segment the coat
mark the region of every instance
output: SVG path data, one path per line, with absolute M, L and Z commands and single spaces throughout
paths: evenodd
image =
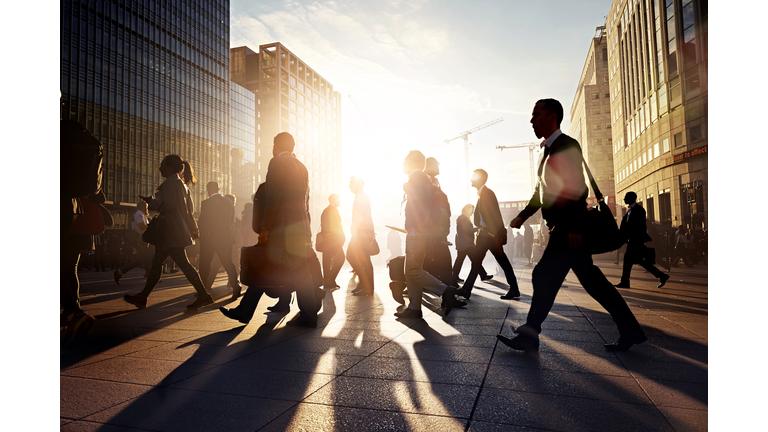
M 503 244 L 507 243 L 507 231 L 504 225 L 499 206 L 498 201 L 494 192 L 486 186 L 480 191 L 474 215 L 474 224 L 479 227 L 485 225 L 485 229 L 481 230 L 481 234 L 491 234 Z
M 234 203 L 220 194 L 215 194 L 200 203 L 200 215 L 198 219 L 198 225 L 200 233 L 200 241 L 205 243 L 214 244 L 231 245 L 235 243 L 233 231 L 234 209 Z
M 174 247 L 186 247 L 193 244 L 192 233 L 188 225 L 190 216 L 189 213 L 187 200 L 189 195 L 188 190 L 178 175 L 173 175 L 166 178 L 160 187 L 156 198 L 153 198 L 148 204 L 148 209 L 152 211 L 159 211 L 161 216 L 165 218 L 165 224 L 161 239 L 161 244 L 157 246 L 161 251 Z
M 475 246 L 475 233 L 476 229 L 468 217 L 462 214 L 456 218 L 457 230 L 455 240 L 455 246 L 457 251 L 463 251 L 471 247 Z
M 284 248 L 288 255 L 305 256 L 311 243 L 311 231 L 308 207 L 309 203 L 309 193 L 308 172 L 305 166 L 289 152 L 284 152 L 270 160 L 266 177 L 265 186 L 264 211 L 261 223 L 263 229 L 269 230 L 268 244 L 273 247 Z

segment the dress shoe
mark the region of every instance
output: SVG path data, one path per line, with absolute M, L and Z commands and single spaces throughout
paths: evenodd
M 480 277 L 480 280 L 483 281 L 487 281 L 492 279 L 493 277 L 493 275 L 487 275 L 483 277 Z
M 403 296 L 403 292 L 406 286 L 406 283 L 393 281 L 389 284 L 393 297 L 397 302 L 401 304 L 406 304 Z
M 267 307 L 268 310 L 275 313 L 286 313 L 290 312 L 290 306 L 288 305 L 284 307 L 279 305 L 279 303 L 273 306 Z
M 657 284 L 657 288 L 662 288 L 670 277 L 669 275 L 662 275 L 660 279 L 660 282 L 658 286 Z
M 630 287 L 630 285 L 628 284 L 620 283 L 613 285 L 617 288 L 624 288 L 629 289 Z
M 219 310 L 222 314 L 228 318 L 238 321 L 244 324 L 248 324 L 250 322 L 249 321 L 239 317 L 235 312 L 236 308 L 230 309 L 223 306 L 222 305 L 219 309 Z
M 351 293 L 354 295 L 358 294 L 359 293 L 364 291 L 364 288 L 362 286 L 358 285 Z
M 461 307 L 466 306 L 467 303 L 462 301 L 457 300 L 455 296 L 458 287 L 448 286 L 442 295 L 443 304 L 442 304 L 445 308 L 444 316 L 447 316 L 453 308 L 457 308 Z
M 240 297 L 240 296 L 242 292 L 242 287 L 239 283 L 234 285 L 229 285 L 230 289 L 232 289 L 233 294 L 232 292 L 231 300 L 235 300 Z
M 120 284 L 119 281 L 122 276 L 122 274 L 119 270 L 115 270 L 113 273 L 114 278 L 115 282 L 119 285 Z
M 614 352 L 623 352 L 629 350 L 630 347 L 635 344 L 639 344 L 647 341 L 647 337 L 643 334 L 642 335 L 631 337 L 620 336 L 616 343 L 606 344 L 604 346 L 606 350 Z
M 459 289 L 458 288 L 455 292 L 455 295 L 460 296 L 466 299 L 469 299 L 471 295 L 471 291 L 463 287 Z
M 518 335 L 510 339 L 500 334 L 496 336 L 499 341 L 505 345 L 513 349 L 528 352 L 534 352 L 538 351 L 539 343 L 538 339 L 533 339 L 520 335 Z
M 135 306 L 140 309 L 142 309 L 146 307 L 146 305 L 147 299 L 142 297 L 139 295 L 132 295 L 126 294 L 123 298 L 126 302 Z
M 188 305 L 187 304 L 187 309 L 193 310 L 194 309 L 199 309 L 199 308 L 213 304 L 214 302 L 212 298 L 209 294 L 205 294 L 207 295 L 201 297 L 199 296 L 198 295 L 198 299 L 194 302 Z
M 515 289 L 515 290 L 510 289 L 505 295 L 499 297 L 502 299 L 507 300 L 518 298 L 520 298 L 521 294 L 520 294 L 519 290 Z
M 423 315 L 421 311 L 422 310 L 418 310 L 406 308 L 401 312 L 396 312 L 394 315 L 399 318 L 404 319 L 421 319 Z
M 463 282 L 466 280 L 457 277 L 456 280 L 456 282 Z

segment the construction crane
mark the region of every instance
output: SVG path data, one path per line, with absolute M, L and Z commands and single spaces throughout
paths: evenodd
M 445 143 L 448 144 L 452 141 L 463 137 L 464 142 L 465 162 L 465 168 L 468 178 L 470 174 L 470 168 L 469 139 L 469 135 L 480 130 L 496 124 L 501 122 L 504 118 L 499 118 L 492 121 L 466 131 L 461 133 L 457 136 L 453 138 L 444 140 Z M 471 202 L 471 187 L 468 185 L 466 190 L 467 194 L 466 199 L 468 200 L 465 202 Z
M 502 151 L 505 149 L 522 148 L 529 148 L 529 156 L 531 179 L 531 192 L 533 192 L 535 185 L 535 180 L 536 172 L 534 162 L 534 150 L 539 149 L 542 143 L 536 142 L 529 143 L 516 144 L 508 146 L 496 146 L 496 148 Z

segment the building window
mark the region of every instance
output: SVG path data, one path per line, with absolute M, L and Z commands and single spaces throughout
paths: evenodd
M 679 148 L 684 146 L 683 136 L 682 132 L 681 132 L 674 135 L 674 144 L 675 148 Z
M 610 92 L 606 92 L 604 95 L 605 100 L 606 99 L 609 99 L 610 97 Z
M 595 100 L 599 99 L 599 93 L 592 93 L 592 99 Z
M 701 125 L 698 125 L 691 127 L 689 131 L 690 135 L 690 140 L 691 142 L 695 142 L 699 141 L 703 138 Z
M 593 108 L 592 110 L 592 114 L 600 114 L 600 109 L 599 107 L 597 108 Z
M 660 154 L 659 149 L 659 143 L 655 143 L 653 147 L 653 157 L 655 158 L 659 157 Z
M 599 124 L 594 124 L 593 127 L 594 130 L 599 130 L 601 129 L 601 125 Z
M 666 138 L 662 140 L 662 153 L 665 153 L 670 151 L 670 147 L 669 140 L 670 139 Z
M 606 123 L 606 129 L 611 129 L 611 123 Z
M 600 139 L 594 139 L 593 141 L 593 145 L 598 146 L 596 145 L 600 145 L 602 144 L 602 140 Z

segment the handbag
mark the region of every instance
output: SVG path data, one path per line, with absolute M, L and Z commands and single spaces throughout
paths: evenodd
M 328 233 L 323 232 L 319 232 L 316 234 L 315 247 L 316 252 L 326 252 L 328 245 L 328 237 L 329 237 Z
M 367 246 L 366 251 L 370 256 L 374 256 L 379 254 L 380 252 L 380 248 L 378 243 L 374 234 L 374 236 L 370 244 Z
M 584 236 L 584 243 L 588 251 L 593 255 L 605 253 L 617 250 L 623 243 L 619 232 L 619 228 L 613 215 L 597 185 L 582 154 L 582 163 L 587 173 L 596 198 L 598 201 L 598 205 L 589 209 L 588 212 L 587 225 Z
M 159 246 L 162 240 L 162 234 L 166 227 L 165 217 L 162 213 L 157 216 L 151 219 L 146 229 L 142 235 L 142 240 L 147 243 L 152 245 Z

